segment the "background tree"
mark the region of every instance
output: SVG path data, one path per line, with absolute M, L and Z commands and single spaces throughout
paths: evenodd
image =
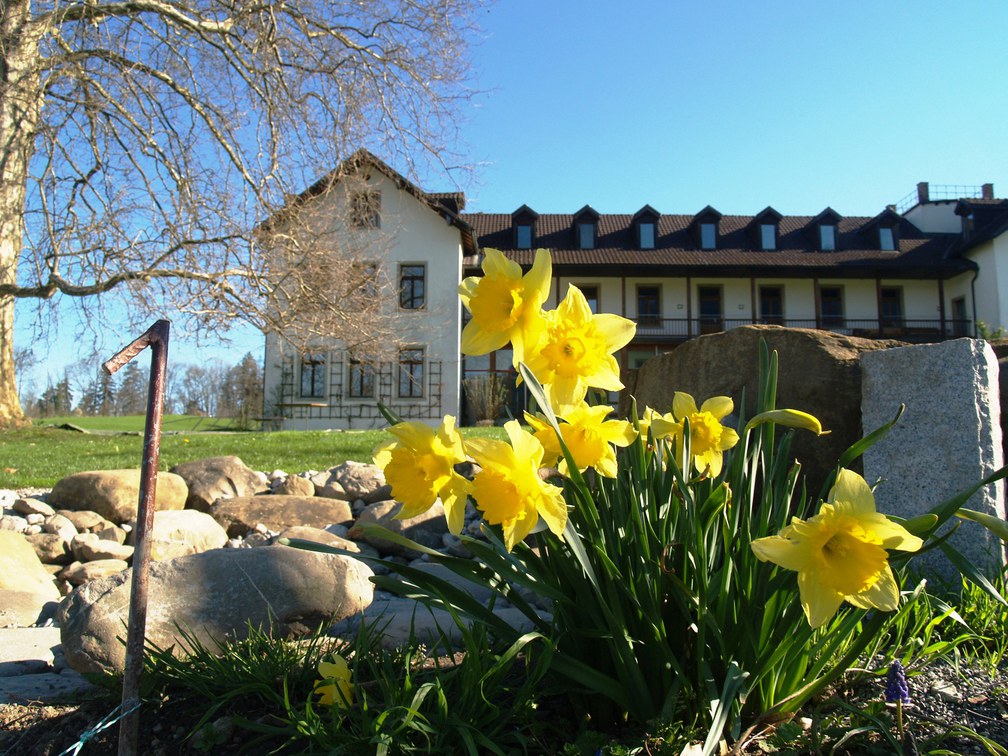
M 233 418 L 239 427 L 245 429 L 251 428 L 256 417 L 260 417 L 263 410 L 263 374 L 258 361 L 248 352 L 239 363 L 228 369 L 217 408 L 218 416 Z
M 0 26 L 0 423 L 21 417 L 13 368 L 14 299 L 71 300 L 96 324 L 105 308 L 95 306 L 96 295 L 116 292 L 128 297 L 137 329 L 160 315 L 191 326 L 195 332 L 222 331 L 239 319 L 269 331 L 289 325 L 277 315 L 297 311 L 299 287 L 286 287 L 280 309 L 270 297 L 277 280 L 266 275 L 268 255 L 250 231 L 323 172 L 363 145 L 412 176 L 435 165 L 445 169 L 460 104 L 465 99 L 466 47 L 476 0 L 258 0 L 89 0 L 82 2 L 4 0 Z M 347 317 L 343 302 L 331 296 L 308 304 L 329 309 L 311 322 L 311 332 L 340 339 L 348 332 L 359 342 L 359 321 Z M 308 244 L 298 254 L 310 257 L 333 252 Z
M 123 369 L 114 400 L 115 414 L 120 415 L 127 415 L 144 414 L 147 409 L 149 371 L 142 369 L 138 361 L 130 361 Z

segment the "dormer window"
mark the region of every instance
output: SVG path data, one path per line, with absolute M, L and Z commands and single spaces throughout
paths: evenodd
M 822 251 L 836 251 L 836 233 L 837 229 L 835 225 L 831 224 L 823 224 L 819 226 L 819 249 Z
M 658 233 L 657 227 L 660 214 L 648 204 L 636 212 L 632 219 L 632 226 L 636 235 L 637 247 L 643 250 L 655 249 Z
M 523 205 L 516 210 L 511 215 L 513 234 L 513 246 L 517 249 L 531 249 L 535 240 L 535 225 L 538 217 L 537 213 L 526 205 Z
M 762 223 L 760 226 L 760 241 L 761 249 L 766 250 L 772 250 L 776 249 L 776 224 Z
M 595 210 L 587 205 L 573 215 L 573 230 L 575 238 L 574 240 L 576 245 L 579 249 L 594 249 L 596 245 L 597 227 L 598 221 L 600 216 Z
M 771 207 L 767 207 L 753 218 L 747 228 L 747 235 L 751 246 L 765 251 L 776 250 L 778 246 L 778 227 L 783 216 Z
M 713 250 L 717 248 L 718 240 L 719 224 L 722 214 L 709 205 L 695 215 L 688 228 L 689 233 L 698 248 L 704 250 Z
M 531 224 L 518 224 L 515 228 L 515 245 L 517 249 L 530 249 L 532 246 L 532 228 Z
M 640 249 L 654 249 L 655 245 L 655 224 L 652 222 L 642 222 L 638 225 L 639 243 Z
M 700 223 L 700 243 L 701 249 L 708 250 L 716 249 L 717 228 L 716 223 Z
M 896 247 L 895 238 L 895 232 L 893 227 L 887 226 L 879 226 L 879 248 L 883 251 L 895 251 Z

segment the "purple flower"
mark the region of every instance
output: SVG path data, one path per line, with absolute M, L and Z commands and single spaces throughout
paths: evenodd
M 885 691 L 885 701 L 889 703 L 895 703 L 910 704 L 909 690 L 904 670 L 900 661 L 896 660 L 892 662 L 887 675 L 887 681 Z

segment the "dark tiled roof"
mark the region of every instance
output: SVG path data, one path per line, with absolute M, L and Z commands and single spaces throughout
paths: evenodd
M 578 268 L 581 273 L 601 274 L 603 268 L 611 274 L 656 274 L 660 267 L 662 275 L 707 273 L 809 276 L 819 271 L 835 273 L 841 268 L 844 275 L 873 275 L 877 271 L 910 277 L 942 277 L 963 270 L 961 262 L 947 255 L 958 236 L 946 234 L 925 234 L 907 221 L 895 216 L 898 251 L 878 250 L 877 226 L 882 216 L 840 218 L 837 224 L 837 251 L 818 251 L 817 216 L 783 216 L 780 220 L 776 250 L 768 251 L 758 249 L 751 225 L 758 216 L 723 215 L 720 219 L 717 246 L 715 250 L 699 250 L 693 228 L 694 215 L 660 215 L 654 249 L 639 250 L 631 214 L 604 214 L 599 217 L 595 249 L 577 248 L 573 214 L 541 214 L 536 222 L 533 246 L 551 249 L 554 268 Z M 471 225 L 480 248 L 498 248 L 523 265 L 531 265 L 535 251 L 515 249 L 511 214 L 469 213 L 461 217 Z M 479 265 L 475 257 L 468 257 L 467 266 Z

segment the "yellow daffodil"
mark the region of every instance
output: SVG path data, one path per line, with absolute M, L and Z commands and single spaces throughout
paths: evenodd
M 508 259 L 499 250 L 487 249 L 482 267 L 485 276 L 464 278 L 458 289 L 461 301 L 473 316 L 464 328 L 461 337 L 461 352 L 468 355 L 483 355 L 512 344 L 515 366 L 525 358 L 526 345 L 537 340 L 544 325 L 541 307 L 548 295 L 551 282 L 551 258 L 547 250 L 537 250 L 531 270 L 523 276 L 520 265 Z
M 695 399 L 690 394 L 678 391 L 674 393 L 672 413 L 655 418 L 650 425 L 655 438 L 673 438 L 680 465 L 685 466 L 683 437 L 685 421 L 689 422 L 690 434 L 690 451 L 695 469 L 701 473 L 707 470 L 710 476 L 715 477 L 720 474 L 723 464 L 723 453 L 738 444 L 739 436 L 735 430 L 721 424 L 721 420 L 733 411 L 733 401 L 727 396 L 718 396 L 707 399 L 698 410 Z
M 525 363 L 543 385 L 550 384 L 553 399 L 560 404 L 571 405 L 581 402 L 585 397 L 589 386 L 613 392 L 624 388 L 619 376 L 619 365 L 612 355 L 634 338 L 635 324 L 630 320 L 611 314 L 593 314 L 582 292 L 571 284 L 565 297 L 556 310 L 545 313 L 546 327 L 534 349 L 527 350 Z
M 629 445 L 637 435 L 631 423 L 626 421 L 605 419 L 612 411 L 611 406 L 590 406 L 584 402 L 576 405 L 559 408 L 557 412 L 563 419 L 558 428 L 580 471 L 592 466 L 600 475 L 615 478 L 618 470 L 614 446 L 624 447 Z M 546 464 L 553 464 L 560 459 L 559 470 L 563 475 L 568 473 L 567 461 L 563 458 L 559 440 L 553 428 L 540 418 L 526 412 L 525 419 L 534 430 L 534 435 L 544 446 Z
M 454 465 L 466 460 L 462 439 L 455 425 L 455 417 L 446 415 L 438 431 L 421 422 L 401 422 L 387 429 L 396 439 L 379 446 L 373 454 L 374 463 L 382 468 L 394 498 L 403 505 L 397 517 L 403 519 L 415 516 L 429 509 L 438 497 L 442 500 L 450 532 L 458 535 L 463 525 L 469 482 L 454 470 Z
M 841 468 L 834 486 L 818 514 L 805 521 L 795 517 L 778 535 L 757 539 L 750 545 L 758 558 L 798 572 L 798 582 L 803 609 L 811 626 L 816 629 L 830 620 L 844 601 L 858 607 L 893 611 L 898 607 L 899 589 L 888 563 L 887 548 L 914 552 L 922 546 L 922 540 L 877 511 L 871 489 L 861 475 Z
M 559 536 L 563 533 L 567 519 L 566 505 L 562 497 L 562 489 L 544 481 L 539 474 L 544 454 L 543 446 L 535 437 L 523 430 L 517 421 L 512 420 L 504 425 L 511 444 L 495 439 L 473 439 L 466 441 L 467 448 L 481 469 L 476 474 L 472 482 L 471 494 L 489 524 L 502 524 L 506 548 L 509 552 L 532 531 L 541 516 L 551 531 Z
M 760 413 L 749 420 L 744 428 L 746 433 L 764 423 L 769 422 L 790 427 L 807 430 L 814 433 L 818 436 L 830 433 L 830 431 L 824 431 L 819 420 L 811 414 L 792 409 L 780 409 Z
M 354 686 L 351 682 L 351 673 L 347 663 L 340 655 L 334 653 L 332 662 L 321 662 L 317 668 L 322 679 L 315 682 L 313 692 L 320 695 L 319 704 L 329 706 L 344 707 L 353 701 Z

